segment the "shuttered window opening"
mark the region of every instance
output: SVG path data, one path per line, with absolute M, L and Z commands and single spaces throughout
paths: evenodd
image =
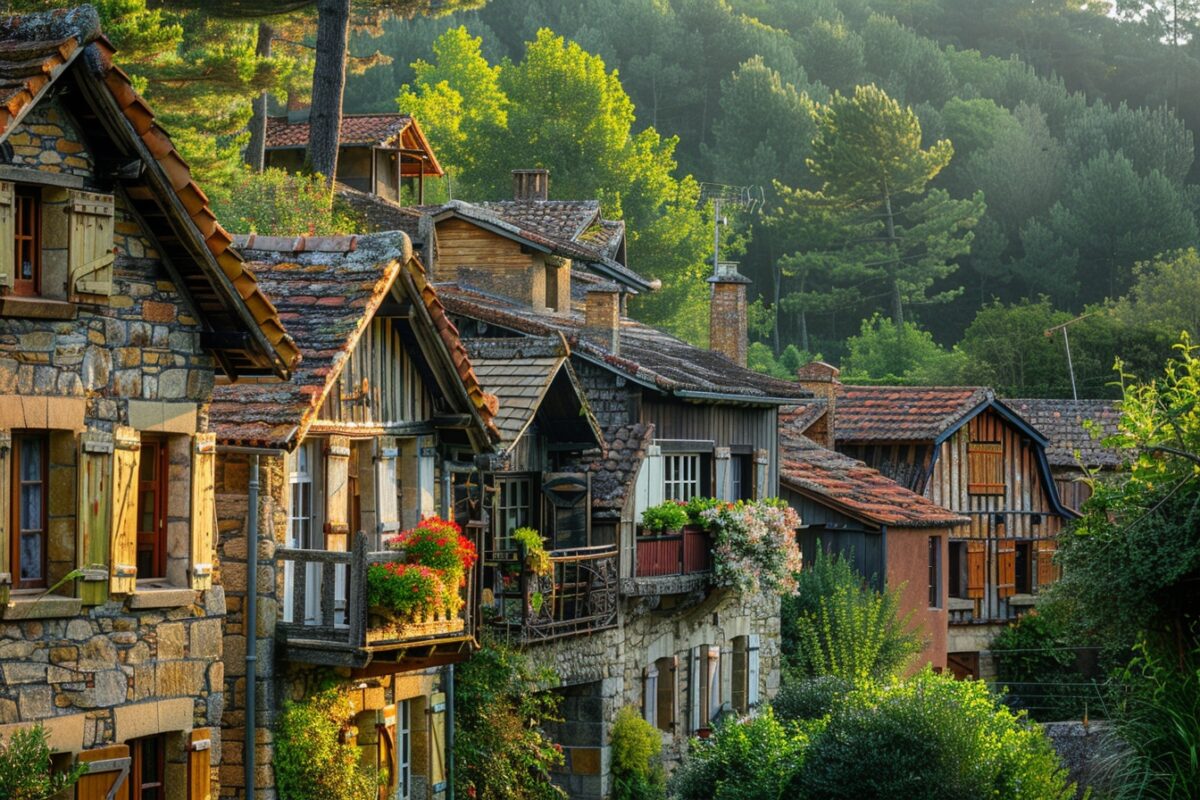
M 997 564 L 997 593 L 1000 598 L 1007 598 L 1016 593 L 1016 542 L 1010 538 L 998 538 L 996 542 Z
M 749 638 L 745 636 L 737 636 L 733 640 L 731 671 L 731 688 L 730 697 L 732 708 L 739 714 L 747 714 L 750 708 L 749 697 Z
M 77 521 L 79 541 L 79 564 L 83 574 L 80 586 L 81 603 L 89 606 L 102 604 L 107 601 L 109 577 L 109 527 L 111 519 L 113 448 L 113 438 L 111 432 L 87 431 L 80 435 L 79 454 L 79 492 L 77 508 Z
M 78 761 L 88 765 L 88 770 L 76 784 L 75 793 L 76 800 L 130 800 L 129 789 L 129 779 L 131 768 L 130 746 L 122 744 L 108 746 L 85 751 L 79 754 Z
M 141 443 L 138 464 L 137 495 L 137 528 L 136 563 L 138 577 L 143 579 L 164 577 L 166 573 L 167 541 L 167 509 L 168 453 L 166 440 L 158 437 L 144 437 Z
M 13 437 L 13 473 L 11 478 L 12 536 L 10 560 L 15 588 L 43 588 L 47 586 L 48 548 L 48 483 L 48 437 L 43 434 L 18 434 Z
M 721 711 L 723 702 L 721 677 L 720 648 L 716 646 L 709 646 L 707 657 L 707 686 L 708 692 L 707 719 L 711 721 L 717 718 Z
M 658 659 L 655 663 L 655 668 L 657 672 L 656 695 L 654 699 L 656 706 L 654 723 L 661 731 L 674 732 L 676 728 L 676 711 L 678 703 L 678 656 L 668 656 Z
M 968 466 L 968 493 L 979 495 L 1003 495 L 1006 487 L 1004 475 L 1003 446 L 1002 442 L 969 442 L 967 446 Z
M 643 669 L 643 696 L 642 707 L 643 719 L 652 726 L 659 727 L 658 716 L 659 673 L 656 665 L 649 665 Z
M 166 800 L 165 765 L 166 736 L 162 734 L 134 740 L 129 743 L 132 761 L 130 780 L 130 800 Z M 195 794 L 188 799 L 195 800 Z
M 13 295 L 32 297 L 40 295 L 42 291 L 41 256 L 41 192 L 37 187 L 17 186 L 12 200 L 14 213 L 13 237 L 15 274 L 12 284 Z
M 1054 561 L 1054 556 L 1056 549 L 1056 539 L 1042 539 L 1037 541 L 1037 589 L 1049 586 L 1058 579 L 1058 568 Z
M 983 599 L 986 580 L 986 544 L 984 540 L 973 539 L 967 541 L 967 597 L 971 599 Z

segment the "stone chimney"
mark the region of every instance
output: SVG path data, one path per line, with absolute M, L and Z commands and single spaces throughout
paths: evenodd
M 620 344 L 619 334 L 620 328 L 621 293 L 616 284 L 604 283 L 589 288 L 586 293 L 585 310 L 585 321 L 582 333 L 582 338 L 603 348 L 615 355 L 619 354 Z
M 548 169 L 520 169 L 512 170 L 513 186 L 513 199 L 520 201 L 544 201 L 548 199 L 549 174 Z
M 711 285 L 710 308 L 710 350 L 722 353 L 737 364 L 744 367 L 747 362 L 748 336 L 746 286 L 752 282 L 737 271 L 737 262 L 719 262 L 716 272 L 707 280 Z
M 835 449 L 835 419 L 837 390 L 840 385 L 838 379 L 840 372 L 837 368 L 823 361 L 813 361 L 797 369 L 797 378 L 800 386 L 814 395 L 816 399 L 825 401 L 826 412 L 821 420 L 813 424 L 808 430 L 806 435 L 826 448 Z

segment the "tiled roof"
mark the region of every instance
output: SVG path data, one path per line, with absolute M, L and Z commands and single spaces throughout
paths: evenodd
M 594 222 L 598 220 L 601 206 L 597 200 L 508 200 L 480 202 L 476 205 L 508 219 L 522 227 L 539 231 L 547 236 L 566 241 L 574 241 Z
M 859 461 L 822 447 L 806 437 L 781 427 L 780 440 L 780 481 L 782 486 L 810 497 L 853 517 L 877 524 L 895 527 L 949 527 L 968 523 L 968 519 L 952 512 L 913 492 Z
M 575 354 L 587 358 L 631 379 L 666 392 L 711 394 L 753 402 L 757 400 L 770 404 L 781 398 L 793 402 L 811 397 L 798 384 L 773 378 L 738 366 L 721 354 L 694 346 L 654 328 L 628 318 L 622 318 L 618 355 L 581 336 L 583 317 L 577 312 L 552 314 L 538 311 L 452 284 L 439 285 L 439 293 L 451 313 L 534 336 L 563 334 Z
M 1052 466 L 1060 466 L 1113 467 L 1121 463 L 1122 459 L 1119 451 L 1101 445 L 1101 439 L 1117 434 L 1120 416 L 1116 401 L 1102 400 L 1007 399 L 1003 401 L 1049 440 L 1046 450 L 1047 459 Z M 1085 421 L 1092 421 L 1098 428 L 1098 439 L 1085 426 Z
M 293 332 L 304 358 L 290 382 L 233 384 L 216 386 L 210 415 L 212 426 L 221 441 L 262 446 L 290 448 L 304 436 L 362 333 L 403 269 L 420 274 L 420 263 L 410 258 L 411 248 L 405 236 L 396 233 L 345 237 L 239 237 L 264 287 L 277 300 L 281 315 Z M 463 363 L 467 380 L 475 381 L 464 351 L 458 365 Z
M 796 434 L 803 434 L 827 411 L 828 405 L 824 399 L 815 399 L 805 403 L 781 407 L 779 411 L 779 423 L 781 430 L 785 428 L 789 431 Z
M 655 429 L 653 424 L 635 423 L 630 425 L 613 426 L 603 429 L 605 449 L 585 455 L 578 467 L 592 473 L 592 502 L 596 518 L 618 518 L 631 492 L 648 448 L 653 442 Z
M 500 445 L 509 450 L 523 434 L 538 412 L 557 377 L 565 371 L 576 396 L 569 413 L 578 420 L 582 417 L 584 426 L 562 426 L 576 429 L 544 431 L 549 436 L 567 437 L 571 440 L 586 426 L 595 444 L 602 444 L 600 431 L 587 408 L 586 402 L 569 362 L 569 350 L 561 335 L 542 338 L 512 337 L 500 339 L 468 339 L 464 341 L 481 385 L 499 401 L 494 421 L 501 434 Z
M 977 407 L 993 398 L 991 391 L 980 387 L 910 387 L 841 385 L 838 390 L 834 423 L 836 440 L 840 443 L 845 442 L 931 441 L 953 427 Z
M 82 7 L 0 18 L 0 139 L 6 138 L 45 90 L 84 52 L 87 75 L 101 82 L 131 128 L 122 131 L 145 148 L 151 158 L 144 163 L 153 171 L 188 218 L 194 240 L 211 254 L 212 262 L 201 266 L 214 272 L 206 276 L 213 292 L 237 309 L 245 324 L 260 335 L 274 374 L 285 377 L 300 356 L 270 300 L 259 290 L 253 273 L 245 267 L 244 260 L 230 245 L 232 237 L 218 224 L 200 187 L 192 179 L 189 166 L 178 154 L 166 132 L 155 122 L 154 114 L 134 89 L 128 75 L 112 63 L 113 49 L 100 32 L 99 17 L 91 5 Z M 233 287 L 231 292 L 215 273 L 218 266 Z
M 413 121 L 411 115 L 393 113 L 385 114 L 343 115 L 340 130 L 340 145 L 383 145 L 407 128 Z M 281 147 L 307 147 L 309 139 L 309 121 L 289 123 L 287 116 L 267 118 L 266 146 L 270 148 Z
M 338 198 L 344 202 L 360 217 L 365 228 L 368 232 L 391 231 L 396 230 L 404 232 L 413 242 L 415 246 L 422 242 L 420 225 L 422 214 L 412 208 L 404 207 L 376 195 L 358 190 L 339 182 L 335 184 L 335 191 Z

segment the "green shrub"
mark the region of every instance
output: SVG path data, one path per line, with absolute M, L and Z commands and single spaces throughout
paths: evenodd
M 825 800 L 870 800 L 874 798 L 936 798 L 940 800 L 1067 800 L 1076 794 L 1048 741 L 1039 730 L 998 702 L 982 683 L 933 674 L 928 669 L 906 681 L 882 687 L 866 686 L 854 690 L 835 710 L 821 734 L 814 738 L 804 757 L 804 768 L 796 783 L 800 796 Z
M 613 724 L 611 734 L 613 788 L 613 800 L 657 800 L 665 796 L 665 777 L 660 761 L 662 738 L 660 731 L 643 719 L 634 707 L 627 706 L 619 710 Z
M 997 685 L 1005 689 L 1004 702 L 1011 707 L 1025 710 L 1034 718 L 1042 722 L 1103 716 L 1104 704 L 1100 687 L 1094 683 L 1080 666 L 1080 651 L 1066 623 L 1052 609 L 1051 613 L 1030 612 L 1002 631 L 993 641 L 991 648 L 997 664 Z
M 748 719 L 730 719 L 721 723 L 709 739 L 692 740 L 688 757 L 672 776 L 669 784 L 671 797 L 675 800 L 798 800 L 792 784 L 803 766 L 805 750 L 813 733 L 820 730 L 821 723 L 810 723 L 802 727 L 784 725 L 769 708 Z
M 378 780 L 364 769 L 360 762 L 360 751 L 356 746 L 342 742 L 341 735 L 352 719 L 353 712 L 349 699 L 338 687 L 331 687 L 318 692 L 300 701 L 287 701 L 276 726 L 274 768 L 281 797 L 309 800 L 359 800 L 365 797 L 373 797 L 377 790 Z
M 67 771 L 55 773 L 52 768 L 46 732 L 39 723 L 30 727 L 19 729 L 13 732 L 7 743 L 0 741 L 0 797 L 9 800 L 47 800 L 72 787 L 87 770 L 86 764 L 76 764 Z
M 1185 656 L 1182 664 L 1174 664 L 1152 652 L 1144 643 L 1135 647 L 1135 658 L 1119 677 L 1126 696 L 1115 711 L 1113 722 L 1118 748 L 1101 763 L 1101 782 L 1113 800 L 1191 800 L 1200 785 L 1200 647 Z
M 545 550 L 543 537 L 536 529 L 525 527 L 514 529 L 511 535 L 511 539 L 526 548 L 526 563 L 532 573 L 540 576 L 549 575 L 553 568 L 549 553 Z
M 234 173 L 227 182 L 206 184 L 212 208 L 217 217 L 230 232 L 286 236 L 311 235 L 330 235 L 350 232 L 360 227 L 353 214 L 336 202 L 324 179 L 319 176 L 294 175 L 277 168 L 269 168 L 260 173 L 244 170 Z
M 686 507 L 675 500 L 669 500 L 657 505 L 646 508 L 643 513 L 643 525 L 646 529 L 659 533 L 666 531 L 676 531 L 688 524 L 689 518 Z
M 771 704 L 775 713 L 781 720 L 788 721 L 810 720 L 823 718 L 833 711 L 841 700 L 852 688 L 851 683 L 830 674 L 813 678 L 792 678 L 786 681 Z

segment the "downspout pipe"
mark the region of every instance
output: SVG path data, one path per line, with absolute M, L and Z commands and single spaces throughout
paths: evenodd
M 260 482 L 259 478 L 260 456 L 254 452 L 250 457 L 250 470 L 248 487 L 246 581 L 247 596 L 243 609 L 243 630 L 246 636 L 245 743 L 244 765 L 245 771 L 245 800 L 255 800 L 257 707 L 256 702 L 257 660 L 257 592 L 259 515 L 258 511 Z

